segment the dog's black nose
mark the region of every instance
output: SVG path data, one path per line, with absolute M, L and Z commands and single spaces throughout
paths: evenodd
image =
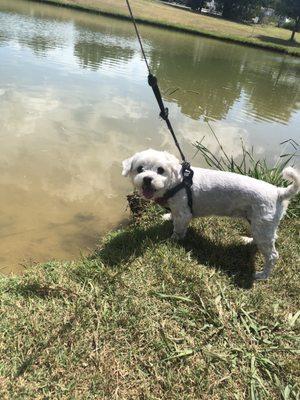
M 154 179 L 151 177 L 144 177 L 143 179 L 143 183 L 146 185 L 151 185 L 151 181 Z

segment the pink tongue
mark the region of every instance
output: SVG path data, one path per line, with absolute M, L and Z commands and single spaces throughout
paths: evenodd
M 143 196 L 148 199 L 152 198 L 154 194 L 154 190 L 151 188 L 143 188 Z

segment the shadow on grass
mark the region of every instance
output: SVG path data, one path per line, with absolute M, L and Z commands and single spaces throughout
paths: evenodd
M 186 250 L 191 252 L 191 256 L 200 264 L 219 270 L 231 277 L 235 285 L 241 288 L 248 289 L 252 287 L 254 280 L 253 278 L 255 270 L 255 259 L 257 251 L 255 245 L 246 245 L 242 243 L 233 243 L 225 245 L 217 241 L 213 241 L 204 235 L 197 232 L 192 228 L 190 228 L 186 239 L 181 243 Z
M 202 265 L 219 270 L 231 277 L 235 285 L 242 288 L 251 288 L 253 285 L 253 276 L 255 269 L 255 263 L 256 247 L 252 245 L 248 245 L 236 243 L 225 245 L 196 232 L 193 228 L 189 228 L 186 238 L 177 244 L 190 252 L 192 258 Z M 172 232 L 172 225 L 169 221 L 162 224 L 157 224 L 148 228 L 136 227 L 125 231 L 112 238 L 97 252 L 91 257 L 95 258 L 99 258 L 107 265 L 114 268 L 118 267 L 131 260 L 140 256 L 147 250 L 149 246 L 168 240 Z
M 300 47 L 300 43 L 299 43 L 295 41 L 291 41 L 288 39 L 283 39 L 269 36 L 261 35 L 257 35 L 256 37 L 262 41 L 270 43 L 273 43 L 278 45 L 291 47 L 298 48 Z
M 77 296 L 72 291 L 66 288 L 59 286 L 52 286 L 45 284 L 41 284 L 38 282 L 29 282 L 24 284 L 22 283 L 15 288 L 16 292 L 24 297 L 30 298 L 31 297 L 38 297 L 45 300 L 50 299 L 57 298 L 66 299 L 67 296 L 71 301 Z
M 61 340 L 66 337 L 69 336 L 75 322 L 79 317 L 76 313 L 67 320 L 67 322 L 63 323 L 57 331 L 50 335 L 49 339 L 45 342 L 41 341 L 39 342 L 34 350 L 30 349 L 24 359 L 17 368 L 15 375 L 14 373 L 14 378 L 18 378 L 24 374 L 28 369 L 32 367 L 32 365 L 36 363 L 42 353 L 56 342 L 58 338 Z

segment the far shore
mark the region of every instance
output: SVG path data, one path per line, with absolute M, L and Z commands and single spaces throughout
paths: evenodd
M 150 25 L 191 34 L 199 35 L 249 46 L 282 53 L 293 56 L 300 57 L 300 33 L 296 33 L 296 42 L 289 42 L 291 31 L 268 25 L 253 25 L 241 24 L 223 19 L 176 8 L 156 0 L 131 0 L 131 5 L 138 23 Z M 120 19 L 130 20 L 125 0 L 114 0 L 114 2 L 107 0 L 29 0 L 42 3 L 46 3 L 70 8 L 82 11 L 90 12 Z

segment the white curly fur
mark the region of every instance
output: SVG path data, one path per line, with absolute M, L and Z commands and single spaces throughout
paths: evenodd
M 192 167 L 194 174 L 192 190 L 193 202 L 193 216 L 187 204 L 187 196 L 185 190 L 180 191 L 167 201 L 171 211 L 174 228 L 172 237 L 176 239 L 183 239 L 191 218 L 212 215 L 238 217 L 246 218 L 250 222 L 254 242 L 265 257 L 264 271 L 256 273 L 255 279 L 267 279 L 278 257 L 275 245 L 277 227 L 287 208 L 289 199 L 300 190 L 300 174 L 294 169 L 288 166 L 283 172 L 283 177 L 293 182 L 288 188 L 279 188 L 266 182 L 249 177 L 233 173 Z M 164 192 L 182 181 L 180 161 L 169 153 L 149 149 L 136 154 L 123 162 L 123 175 L 131 177 L 133 185 L 139 190 L 142 196 L 153 200 L 163 196 Z M 148 177 L 148 186 L 144 184 Z M 149 177 L 151 182 L 149 188 Z

